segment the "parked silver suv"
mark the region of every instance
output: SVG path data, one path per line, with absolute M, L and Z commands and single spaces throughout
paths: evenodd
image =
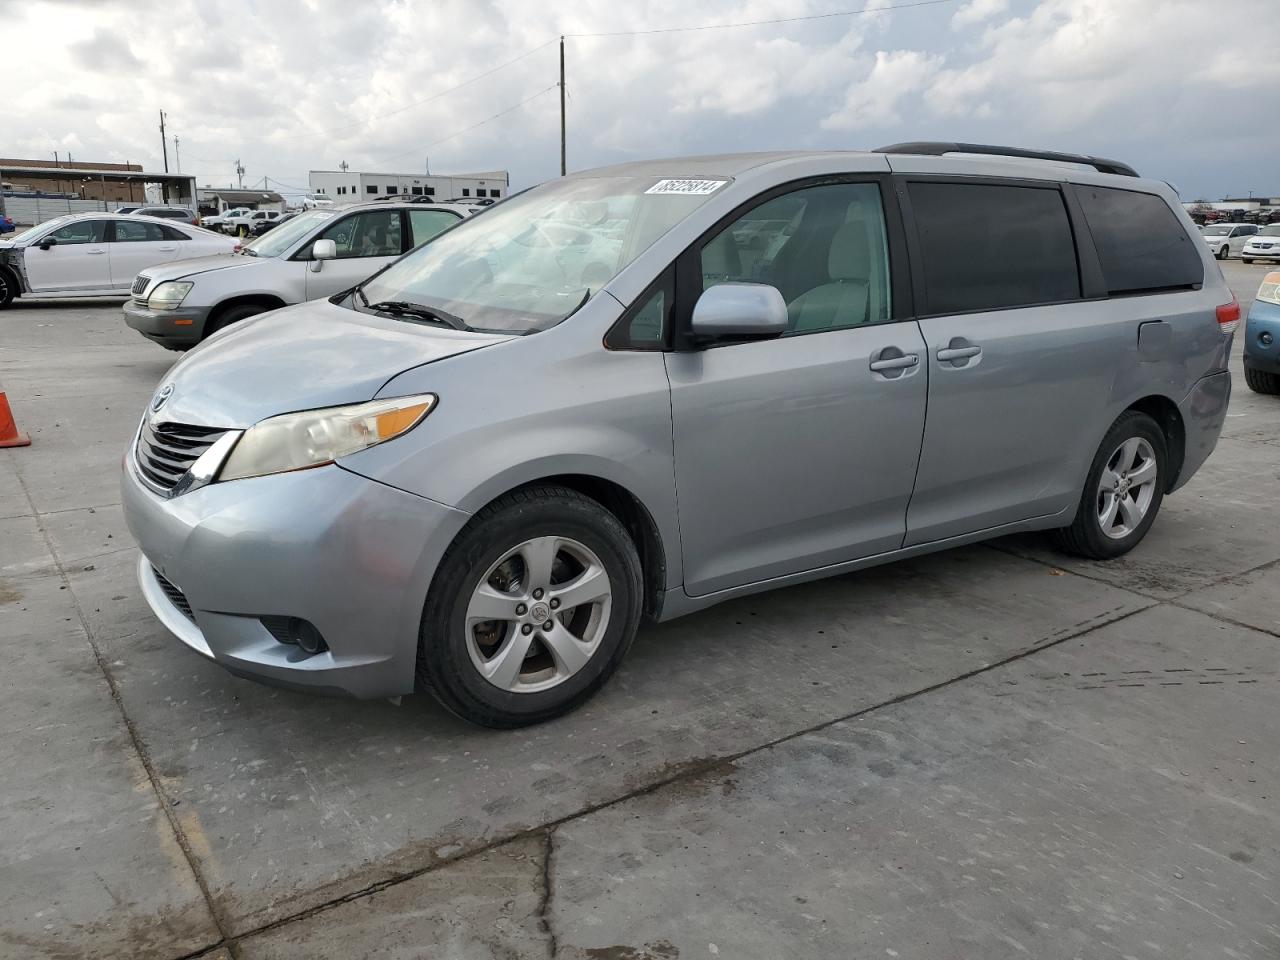
M 349 292 L 244 321 L 187 355 L 161 384 L 126 455 L 122 481 L 125 515 L 140 546 L 140 586 L 159 619 L 188 646 L 237 674 L 300 688 L 375 697 L 429 690 L 454 712 L 483 724 L 510 726 L 548 719 L 589 698 L 618 666 L 643 617 L 669 619 L 736 597 L 1013 532 L 1052 529 L 1065 549 L 1100 560 L 1126 553 L 1146 535 L 1165 495 L 1187 482 L 1215 447 L 1231 391 L 1227 362 L 1239 307 L 1171 188 L 1112 162 L 1049 154 L 1050 160 L 947 156 L 1003 151 L 969 144 L 917 144 L 875 152 L 718 156 L 625 164 L 549 182 L 460 225 Z
M 387 202 L 343 208 L 328 207 L 303 212 L 260 237 L 243 243 L 236 252 L 152 267 L 136 275 L 124 313 L 127 324 L 151 340 L 171 349 L 186 349 L 199 343 L 204 337 L 242 319 L 286 305 L 329 296 L 349 288 L 473 213 L 473 209 L 456 205 L 427 205 Z

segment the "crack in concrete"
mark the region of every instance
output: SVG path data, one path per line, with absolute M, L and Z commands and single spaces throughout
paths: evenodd
M 229 941 L 228 928 L 216 907 L 211 892 L 201 871 L 195 854 L 169 799 L 165 793 L 144 742 L 124 703 L 115 678 L 94 636 L 86 615 L 50 534 L 34 501 L 25 479 L 15 463 L 14 474 L 32 512 L 31 517 L 37 526 L 53 564 L 65 588 L 93 656 L 108 686 L 109 694 L 121 716 L 132 746 L 148 778 L 150 785 L 167 820 L 194 880 L 204 900 L 221 942 L 225 943 L 232 958 L 238 958 L 238 952 Z
M 556 827 L 552 826 L 545 831 L 544 836 L 542 883 L 542 893 L 537 912 L 540 931 L 547 937 L 548 960 L 555 960 L 559 948 L 557 936 L 554 929 L 551 910 L 554 891 L 554 834 Z

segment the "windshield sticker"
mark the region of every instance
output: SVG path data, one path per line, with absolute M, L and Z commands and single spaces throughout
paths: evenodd
M 648 194 L 701 195 L 710 195 L 729 181 L 723 180 L 688 179 L 663 179 L 644 192 Z

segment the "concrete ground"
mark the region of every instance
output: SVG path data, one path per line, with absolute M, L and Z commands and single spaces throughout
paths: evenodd
M 621 673 L 587 708 L 552 724 L 505 734 L 463 725 L 422 696 L 395 705 L 314 698 L 241 682 L 181 647 L 149 615 L 134 581 L 135 551 L 122 522 L 117 485 L 120 455 L 147 399 L 175 358 L 124 328 L 118 304 L 20 303 L 0 314 L 0 380 L 34 445 L 0 454 L 0 958 L 482 958 L 551 956 L 621 960 L 692 958 L 1272 958 L 1280 956 L 1280 532 L 1280 399 L 1250 394 L 1239 376 L 1223 441 L 1190 485 L 1167 500 L 1152 533 L 1132 555 L 1107 565 L 1062 559 L 1037 536 L 1004 540 L 736 602 L 643 632 Z M 1266 268 L 1230 263 L 1225 270 L 1246 308 Z

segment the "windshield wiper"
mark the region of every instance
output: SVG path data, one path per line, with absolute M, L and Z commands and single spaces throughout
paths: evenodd
M 371 305 L 365 300 L 368 309 L 430 322 L 440 323 L 456 330 L 469 330 L 468 325 L 458 317 L 440 310 L 405 301 L 380 301 Z M 361 291 L 362 300 L 365 297 Z

